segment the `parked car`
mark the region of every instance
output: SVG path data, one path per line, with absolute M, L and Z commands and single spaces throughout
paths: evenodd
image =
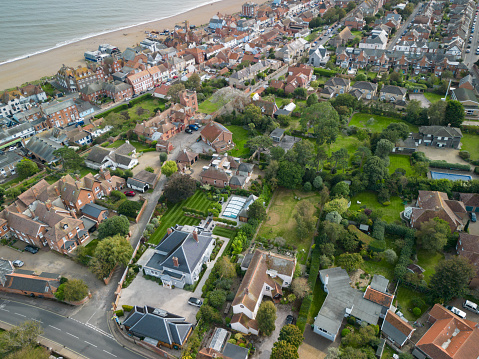
M 472 222 L 476 222 L 477 220 L 477 218 L 476 213 L 471 212 L 470 215 L 471 220 Z
M 471 52 L 469 48 L 468 50 L 467 48 L 466 53 L 470 53 Z
M 446 306 L 446 309 L 450 310 L 450 311 L 458 316 L 463 319 L 467 318 L 466 317 L 466 313 L 455 307 L 451 306 Z
M 40 249 L 36 247 L 31 245 L 27 245 L 25 248 L 25 251 L 29 252 L 33 254 L 37 253 L 39 250 Z
M 132 197 L 136 195 L 137 194 L 133 191 L 124 191 L 124 194 L 127 196 Z
M 185 131 L 186 133 L 191 134 L 192 134 L 192 130 L 190 128 L 186 128 Z
M 288 315 L 286 318 L 286 325 L 291 324 L 295 324 L 296 320 L 293 315 Z
M 20 260 L 16 260 L 11 263 L 16 267 L 22 267 L 24 264 L 24 262 Z
M 201 306 L 203 303 L 200 299 L 192 297 L 190 297 L 188 301 L 188 304 L 198 307 L 202 307 Z
M 189 129 L 196 131 L 198 131 L 199 127 L 194 124 L 190 125 L 189 124 Z
M 467 309 L 477 314 L 478 312 L 479 314 L 478 306 L 477 304 L 468 300 L 466 300 L 463 304 L 463 308 Z

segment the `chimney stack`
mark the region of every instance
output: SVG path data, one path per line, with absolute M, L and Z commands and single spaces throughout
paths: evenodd
M 50 211 L 51 207 L 52 209 L 52 204 L 50 200 L 49 200 L 45 202 L 45 205 L 48 211 Z
M 58 183 L 54 188 L 57 195 L 60 196 L 60 191 L 58 187 Z
M 32 192 L 35 198 L 39 197 L 38 196 L 38 190 L 34 187 L 30 188 L 32 189 Z
M 170 235 L 172 233 L 172 229 L 170 226 L 167 230 L 168 235 Z
M 176 257 L 172 257 L 173 264 L 175 267 L 179 267 L 179 265 L 178 258 Z
M 74 210 L 70 210 L 70 213 L 73 218 L 77 219 L 76 212 Z
M 329 276 L 330 275 L 326 274 L 325 279 L 325 283 L 323 284 L 328 285 L 329 280 Z
M 198 235 L 197 231 L 195 229 L 193 232 L 193 236 L 194 240 L 198 243 L 199 242 Z

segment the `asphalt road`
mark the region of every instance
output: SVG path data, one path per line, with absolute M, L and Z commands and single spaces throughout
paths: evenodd
M 463 56 L 465 65 L 469 68 L 478 60 L 479 55 L 476 55 L 475 52 L 479 45 L 478 41 L 479 39 L 479 27 L 475 30 L 474 34 L 470 34 L 470 30 L 471 28 L 468 29 L 468 34 L 466 37 L 466 43 Z M 467 45 L 471 46 L 470 50 L 472 51 L 469 53 L 464 52 L 467 50 Z M 469 38 L 471 36 L 473 37 L 472 42 L 471 44 L 468 44 Z M 474 19 L 475 14 L 474 12 L 473 18 L 472 20 Z
M 61 344 L 72 351 L 91 359 L 119 358 L 124 359 L 142 359 L 144 357 L 129 350 L 123 347 L 116 342 L 110 334 L 97 329 L 93 329 L 86 325 L 80 322 L 40 308 L 16 302 L 5 300 L 0 300 L 0 320 L 9 324 L 16 325 L 28 320 L 34 320 L 40 322 L 44 332 L 42 336 L 48 339 Z
M 412 21 L 413 20 L 420 9 L 423 3 L 420 2 L 416 7 L 413 12 L 396 33 L 392 40 L 390 41 L 389 42 L 386 49 L 388 50 L 392 50 L 392 49 L 397 42 L 400 37 L 402 37 L 402 33 L 407 29 L 407 27 Z

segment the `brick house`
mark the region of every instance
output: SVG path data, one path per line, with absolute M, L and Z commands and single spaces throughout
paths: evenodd
M 108 209 L 94 203 L 88 203 L 82 207 L 81 210 L 82 215 L 87 217 L 95 221 L 98 224 L 96 225 L 98 228 L 98 225 L 108 218 Z
M 232 132 L 230 131 L 224 126 L 216 122 L 212 121 L 203 127 L 200 133 L 203 142 L 213 147 L 216 152 L 224 152 L 234 147 L 233 136 Z
M 111 98 L 115 102 L 126 100 L 132 98 L 133 94 L 133 90 L 132 86 L 126 83 L 118 81 L 109 83 L 105 82 L 98 82 L 92 83 L 85 87 L 80 90 L 80 96 L 84 101 L 93 102 L 100 100 L 104 96 Z
M 184 90 L 178 93 L 178 95 L 180 100 L 180 104 L 193 110 L 193 112 L 199 111 L 198 110 L 198 104 L 196 91 L 186 90 Z
M 479 213 L 479 194 L 475 193 L 459 193 L 460 199 L 464 204 L 465 205 L 466 211 L 471 212 Z
M 134 94 L 140 94 L 149 90 L 154 87 L 153 79 L 151 75 L 148 70 L 144 70 L 133 74 L 126 77 L 126 82 L 132 86 Z
M 194 152 L 188 151 L 185 148 L 183 151 L 178 154 L 175 160 L 176 163 L 186 167 L 189 167 L 195 163 L 198 159 L 198 154 Z
M 210 167 L 207 169 L 203 170 L 200 174 L 201 183 L 210 185 L 221 188 L 228 186 L 229 180 L 228 176 L 227 175 L 224 170 L 215 168 L 214 167 Z
M 80 118 L 78 110 L 76 105 L 72 98 L 61 102 L 56 102 L 56 101 L 41 105 L 41 109 L 43 114 L 46 118 L 46 123 L 50 128 L 57 127 L 61 127 L 65 126 L 74 121 Z

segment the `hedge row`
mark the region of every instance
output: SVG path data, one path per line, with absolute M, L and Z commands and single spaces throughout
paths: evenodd
M 373 231 L 371 235 L 374 239 L 379 240 L 384 240 L 384 238 L 386 223 L 378 220 L 378 221 L 375 222 L 373 227 Z
M 123 104 L 118 106 L 117 106 L 99 114 L 94 116 L 94 118 L 98 118 L 105 117 L 112 112 L 117 113 L 128 110 L 128 104 Z
M 238 222 L 230 220 L 222 218 L 217 217 L 213 217 L 213 220 L 219 222 L 220 222 L 231 225 L 236 226 Z
M 206 217 L 208 216 L 208 212 L 206 211 L 202 211 L 197 209 L 184 206 L 182 209 L 185 212 L 187 212 L 200 215 L 201 216 Z M 236 225 L 236 222 L 235 223 Z
M 337 73 L 338 72 L 334 70 L 330 70 L 321 68 L 314 68 L 314 74 L 326 77 L 331 77 L 336 75 Z
M 129 101 L 129 107 L 131 107 L 143 101 L 152 97 L 153 96 L 149 93 L 148 93 L 146 94 L 145 94 Z
M 319 247 L 315 247 L 312 253 L 312 257 L 308 281 L 311 289 L 314 290 L 318 276 L 320 268 L 320 252 Z M 305 328 L 308 320 L 310 308 L 312 303 L 313 298 L 311 294 L 303 299 L 299 313 L 297 323 L 297 325 L 304 334 Z
M 447 169 L 465 171 L 470 171 L 471 169 L 470 165 L 461 164 L 455 163 L 449 163 L 443 160 L 434 160 L 436 161 L 431 161 L 429 164 L 430 167 L 436 168 Z
M 407 267 L 410 263 L 410 259 L 413 253 L 415 243 L 414 238 L 415 231 L 412 229 L 404 226 L 393 224 L 387 224 L 386 229 L 386 233 L 399 236 L 405 239 L 404 247 L 403 245 L 398 261 L 394 270 L 394 275 L 396 279 L 404 281 L 405 278 L 408 271 Z

